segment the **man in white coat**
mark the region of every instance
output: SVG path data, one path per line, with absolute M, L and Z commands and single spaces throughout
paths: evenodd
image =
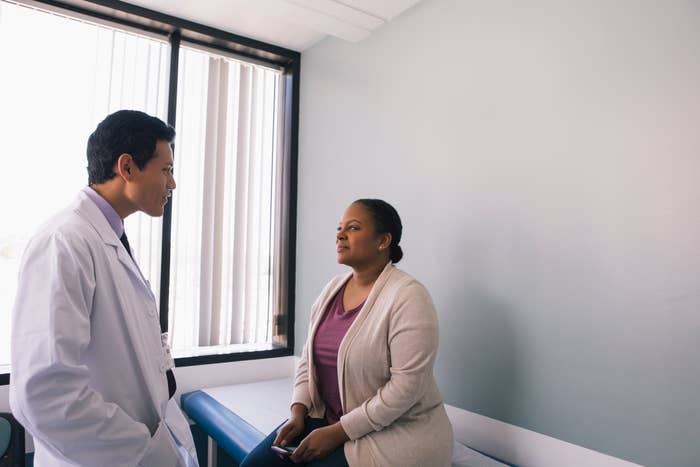
M 80 192 L 72 205 L 49 221 L 30 242 L 23 256 L 12 322 L 12 359 L 10 399 L 13 414 L 34 437 L 36 467 L 71 466 L 100 467 L 123 466 L 164 467 L 190 467 L 198 465 L 189 425 L 172 397 L 175 387 L 169 350 L 162 340 L 155 297 L 133 258 L 124 232 L 123 219 L 138 210 L 152 216 L 161 216 L 170 193 L 174 188 L 172 143 L 175 133 L 173 128 L 156 118 L 140 112 L 123 110 L 108 116 L 89 138 L 87 150 L 89 185 Z

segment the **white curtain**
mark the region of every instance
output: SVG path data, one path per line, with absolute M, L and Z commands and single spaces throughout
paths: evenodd
M 287 332 L 293 324 L 289 319 L 287 305 L 289 296 L 287 268 L 289 260 L 289 233 L 290 223 L 289 216 L 290 206 L 289 195 L 291 191 L 291 149 L 290 141 L 292 128 L 291 117 L 292 113 L 290 96 L 292 96 L 292 80 L 290 76 L 281 76 L 276 103 L 277 108 L 275 124 L 276 143 L 273 164 L 274 177 L 276 181 L 273 185 L 273 197 L 274 209 L 272 217 L 277 221 L 272 230 L 272 269 L 274 288 L 271 295 L 273 302 L 273 328 L 272 342 L 277 345 L 288 346 Z
M 279 192 L 276 160 L 282 155 L 279 151 L 280 92 L 282 75 L 279 71 L 184 47 L 181 51 L 176 153 L 176 178 L 178 185 L 174 196 L 172 239 L 169 330 L 175 355 L 183 355 L 203 347 L 226 346 L 232 344 L 268 344 L 272 342 L 273 309 L 276 271 L 273 262 L 275 240 L 279 241 L 279 203 L 274 198 Z

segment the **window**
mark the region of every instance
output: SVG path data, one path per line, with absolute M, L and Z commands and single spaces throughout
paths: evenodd
M 10 313 L 16 288 L 16 277 L 24 245 L 44 220 L 68 204 L 87 180 L 85 154 L 86 139 L 105 115 L 122 108 L 140 109 L 174 125 L 177 132 L 174 151 L 177 187 L 162 219 L 137 214 L 127 217 L 125 225 L 138 262 L 160 300 L 162 327 L 168 330 L 178 365 L 292 354 L 293 344 L 293 311 L 288 292 L 293 285 L 294 221 L 297 102 L 299 54 L 128 5 L 118 12 L 95 4 L 52 6 L 50 12 L 8 1 L 0 0 L 0 113 L 0 159 L 5 170 L 0 171 L 0 198 L 22 201 L 3 204 L 4 223 L 0 239 L 0 383 L 8 382 Z
M 173 337 L 172 344 L 174 356 L 210 354 L 237 348 L 241 350 L 270 349 L 276 329 L 273 325 L 274 246 L 275 234 L 275 192 L 277 144 L 281 110 L 278 106 L 282 74 L 277 70 L 184 46 L 180 48 L 177 125 L 181 135 L 177 139 L 178 153 L 184 156 L 177 159 L 178 186 L 173 204 L 169 331 Z

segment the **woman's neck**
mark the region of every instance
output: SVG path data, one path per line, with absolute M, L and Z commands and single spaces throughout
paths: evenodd
M 386 265 L 385 263 L 381 264 L 376 264 L 360 268 L 353 268 L 353 275 L 352 279 L 355 284 L 360 287 L 367 287 L 372 286 L 383 270 Z

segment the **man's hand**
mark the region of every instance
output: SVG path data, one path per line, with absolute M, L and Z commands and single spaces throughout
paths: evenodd
M 303 432 L 304 426 L 304 421 L 307 411 L 306 407 L 301 404 L 294 404 L 291 409 L 291 415 L 288 421 L 277 430 L 277 435 L 272 444 L 274 445 L 283 447 L 291 442 Z
M 343 429 L 341 423 L 338 422 L 332 425 L 314 430 L 305 438 L 301 442 L 290 458 L 294 463 L 306 463 L 316 459 L 323 459 L 349 439 L 349 438 Z

